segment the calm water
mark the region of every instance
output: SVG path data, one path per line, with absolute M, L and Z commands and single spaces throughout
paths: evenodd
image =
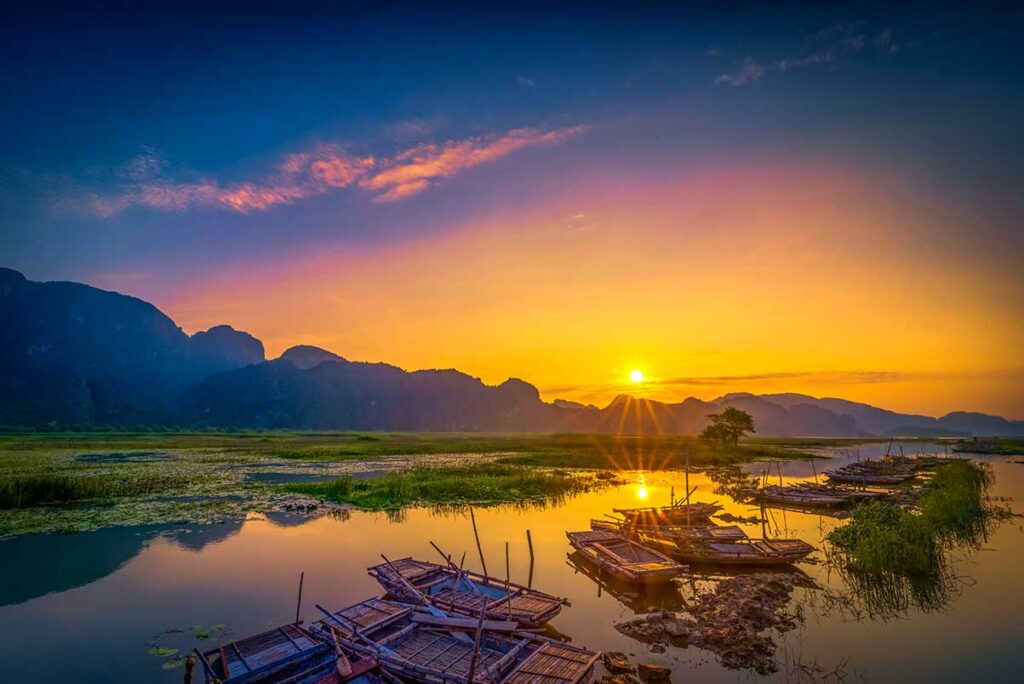
M 468 514 L 411 510 L 398 521 L 382 514 L 354 513 L 344 519 L 253 516 L 235 524 L 181 528 L 123 528 L 70 536 L 35 536 L 0 542 L 0 681 L 181 682 L 182 669 L 163 670 L 161 659 L 146 652 L 152 643 L 181 648 L 212 643 L 196 640 L 190 631 L 160 635 L 168 630 L 227 625 L 221 637 L 241 637 L 294 618 L 299 573 L 306 572 L 302 618 L 316 620 L 315 602 L 336 608 L 380 592 L 364 568 L 380 561 L 380 554 L 436 559 L 430 539 L 457 557 L 467 551 L 467 567 L 479 569 Z M 565 530 L 587 529 L 590 518 L 616 507 L 668 502 L 670 488 L 683 492 L 682 472 L 627 473 L 632 482 L 544 508 L 496 508 L 475 510 L 491 574 L 504 575 L 504 544 L 510 542 L 512 579 L 525 582 L 529 564 L 525 530 L 532 530 L 536 554 L 534 586 L 572 600 L 553 625 L 576 643 L 600 650 L 620 650 L 673 668 L 675 681 L 798 681 L 794 665 L 816 663 L 826 672 L 841 665 L 849 681 L 913 681 L 1018 680 L 1024 672 L 1024 585 L 1020 571 L 1024 557 L 1024 534 L 1019 518 L 999 525 L 979 551 L 956 554 L 955 579 L 929 609 L 866 605 L 824 564 L 800 564 L 804 576 L 792 599 L 806 617 L 803 626 L 776 637 L 778 672 L 767 677 L 721 667 L 713 654 L 693 647 L 657 653 L 615 631 L 611 625 L 657 605 L 679 610 L 680 600 L 674 589 L 636 598 L 603 590 L 569 563 Z M 827 517 L 774 509 L 769 517 L 771 527 L 816 544 L 840 521 Z M 1024 467 L 1003 458 L 989 458 L 996 476 L 993 495 L 1024 501 Z M 758 511 L 714 493 L 715 485 L 705 474 L 690 474 L 696 500 L 718 500 L 732 514 L 750 516 Z M 808 463 L 783 463 L 782 476 L 786 482 L 814 476 Z M 760 524 L 744 526 L 752 536 L 760 536 Z M 861 456 L 875 455 L 878 447 L 861 447 Z M 764 466 L 756 463 L 748 469 L 760 473 Z

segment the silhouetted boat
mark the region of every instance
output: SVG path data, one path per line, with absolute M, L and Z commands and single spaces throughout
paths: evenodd
M 785 486 L 775 485 L 766 485 L 760 488 L 752 487 L 742 490 L 742 495 L 750 499 L 787 506 L 807 508 L 839 508 L 853 505 L 860 502 L 887 496 L 886 492 L 875 491 L 804 482 Z
M 662 507 L 647 507 L 623 509 L 617 508 L 612 510 L 630 521 L 662 525 L 681 524 L 691 524 L 709 520 L 711 516 L 721 510 L 722 506 L 716 503 L 697 502 L 688 504 L 683 503 Z
M 572 546 L 588 561 L 615 578 L 630 582 L 645 584 L 656 584 L 670 581 L 684 572 L 686 568 L 667 556 L 632 540 L 617 532 L 606 530 L 592 530 L 566 533 Z
M 599 654 L 582 648 L 514 630 L 514 623 L 485 621 L 476 642 L 478 619 L 440 617 L 417 607 L 383 599 L 370 599 L 333 612 L 318 606 L 326 617 L 315 625 L 318 630 L 333 633 L 346 651 L 376 658 L 384 672 L 404 680 L 429 684 L 468 684 L 470 680 L 480 684 L 535 684 L 541 682 L 573 684 L 590 681 Z
M 747 539 L 746 533 L 736 525 L 719 525 L 709 522 L 693 525 L 670 525 L 645 524 L 641 522 L 632 523 L 628 521 L 605 520 L 591 519 L 591 529 L 598 530 L 608 530 L 635 538 L 638 532 L 642 531 L 670 539 L 676 539 L 682 541 L 702 540 L 713 541 L 734 541 Z
M 374 673 L 378 663 L 371 657 L 362 657 L 352 661 L 329 640 L 320 634 L 305 630 L 299 624 L 289 624 L 237 641 L 232 641 L 204 652 L 196 649 L 207 683 L 238 684 L 337 684 L 343 682 L 374 684 L 378 681 Z
M 692 564 L 747 565 L 759 565 L 763 566 L 791 564 L 800 561 L 816 549 L 809 544 L 799 539 L 749 539 L 727 542 L 699 540 L 691 541 L 682 541 L 660 537 L 655 534 L 640 532 L 637 537 L 645 544 L 660 550 L 675 559 Z
M 367 571 L 391 596 L 408 603 L 419 603 L 422 595 L 433 605 L 442 610 L 468 616 L 479 616 L 482 595 L 488 598 L 484 614 L 487 619 L 516 621 L 521 627 L 538 627 L 549 621 L 559 613 L 566 600 L 518 584 L 487 577 L 478 573 L 463 570 L 454 565 L 446 566 L 410 558 L 404 558 L 370 567 Z

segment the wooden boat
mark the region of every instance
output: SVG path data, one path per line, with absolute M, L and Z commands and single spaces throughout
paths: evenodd
M 742 494 L 749 499 L 758 500 L 780 505 L 807 508 L 839 508 L 853 505 L 863 501 L 887 496 L 886 492 L 874 491 L 804 482 L 785 486 L 775 485 L 767 485 L 761 488 L 752 487 L 742 490 Z
M 814 551 L 814 547 L 804 541 L 796 539 L 752 539 L 728 542 L 708 541 L 680 542 L 659 537 L 653 534 L 641 532 L 640 537 L 644 544 L 660 549 L 666 554 L 678 560 L 693 564 L 746 565 L 767 566 L 792 564 L 801 560 Z
M 636 613 L 646 613 L 652 610 L 679 611 L 685 609 L 685 603 L 677 583 L 672 582 L 650 585 L 639 586 L 635 583 L 623 581 L 602 572 L 579 552 L 574 550 L 566 554 L 566 563 L 575 572 L 585 576 L 597 585 L 598 594 L 607 593 Z
M 640 544 L 615 531 L 605 530 L 591 530 L 579 532 L 567 532 L 570 543 L 585 559 L 613 577 L 625 581 L 643 584 L 657 584 L 670 581 L 684 572 L 686 568 L 663 554 Z
M 377 681 L 373 672 L 378 665 L 373 657 L 364 657 L 351 662 L 335 648 L 335 644 L 318 634 L 306 630 L 296 624 L 289 624 L 237 641 L 232 641 L 213 649 L 203 652 L 196 649 L 196 653 L 203 668 L 206 682 L 228 684 L 338 684 L 342 682 L 357 684 L 373 684 Z M 339 654 L 346 664 L 339 668 Z
M 414 606 L 376 597 L 333 612 L 317 606 L 326 615 L 316 626 L 318 630 L 333 633 L 346 651 L 376 658 L 384 672 L 401 679 L 426 684 L 468 684 L 470 680 L 479 684 L 527 684 L 541 682 L 573 684 L 589 682 L 599 653 L 515 630 L 514 623 L 484 621 L 477 647 L 474 641 L 478 620 L 464 617 L 439 617 Z
M 691 524 L 709 520 L 711 516 L 721 510 L 722 506 L 716 503 L 697 502 L 688 504 L 682 503 L 664 507 L 648 507 L 625 509 L 616 508 L 612 510 L 630 521 L 642 521 L 646 524 Z
M 734 525 L 719 525 L 709 522 L 702 524 L 688 526 L 684 525 L 649 525 L 624 521 L 591 519 L 591 530 L 608 530 L 634 538 L 638 531 L 643 531 L 664 537 L 684 541 L 696 540 L 719 541 L 736 541 L 746 539 L 747 535 L 742 529 Z
M 825 472 L 826 476 L 833 481 L 864 485 L 899 485 L 917 476 L 913 468 L 894 464 L 890 465 L 880 461 L 868 460 L 850 463 L 837 469 Z
M 508 583 L 476 573 L 463 570 L 453 565 L 446 566 L 410 558 L 404 558 L 368 568 L 368 572 L 393 597 L 405 602 L 419 603 L 422 595 L 433 605 L 444 611 L 475 617 L 479 615 L 482 595 L 489 598 L 484 612 L 487 619 L 516 621 L 521 627 L 532 628 L 541 626 L 556 616 L 568 601 L 515 583 Z

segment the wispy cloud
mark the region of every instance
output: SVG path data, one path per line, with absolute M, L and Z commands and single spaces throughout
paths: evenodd
M 211 178 L 170 171 L 167 161 L 150 149 L 115 169 L 113 188 L 102 191 L 77 187 L 67 191 L 62 201 L 100 216 L 110 216 L 135 205 L 161 211 L 184 211 L 196 209 L 216 209 L 244 213 L 263 211 L 347 188 L 358 188 L 370 194 L 373 202 L 392 202 L 420 193 L 438 182 L 473 167 L 500 159 L 524 148 L 558 145 L 584 132 L 584 125 L 545 130 L 533 128 L 516 129 L 497 135 L 447 141 L 439 144 L 420 144 L 387 157 L 354 154 L 346 146 L 330 143 L 287 155 L 268 171 L 251 180 L 227 183 Z
M 737 71 L 730 73 L 724 73 L 719 75 L 716 79 L 716 83 L 723 83 L 735 86 L 742 86 L 757 80 L 763 76 L 765 69 L 763 65 L 755 61 L 749 56 L 747 56 Z
M 758 61 L 748 55 L 735 71 L 718 74 L 715 83 L 737 86 L 743 86 L 757 81 L 768 72 L 784 73 L 799 69 L 818 66 L 838 66 L 864 52 L 874 52 L 884 54 L 897 52 L 900 48 L 889 29 L 871 29 L 864 20 L 829 26 L 807 37 L 801 50 L 774 60 Z

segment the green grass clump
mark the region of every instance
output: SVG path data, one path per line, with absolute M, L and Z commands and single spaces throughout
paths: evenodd
M 901 575 L 931 575 L 938 571 L 940 549 L 928 520 L 918 513 L 880 502 L 871 502 L 854 509 L 848 524 L 835 530 L 829 535 L 829 539 L 842 555 L 845 566 L 850 572 L 874 575 L 890 574 Z
M 954 451 L 959 452 L 998 455 L 1024 455 L 1024 439 L 1006 438 L 993 438 L 981 440 L 976 439 L 959 441 L 953 446 Z
M 991 472 L 981 465 L 968 461 L 954 461 L 938 467 L 914 510 L 907 510 L 888 503 L 872 502 L 855 508 L 848 524 L 831 532 L 829 538 L 843 569 L 857 574 L 877 576 L 918 577 L 936 576 L 942 571 L 944 546 L 952 542 L 974 543 L 996 512 L 985 495 L 992 479 Z
M 327 500 L 351 504 L 368 510 L 390 510 L 412 505 L 448 505 L 498 503 L 557 498 L 588 490 L 596 484 L 594 478 L 580 477 L 567 473 L 549 472 L 518 466 L 491 463 L 472 466 L 422 467 L 389 473 L 383 477 L 356 482 L 348 475 L 329 482 L 289 484 L 281 487 L 284 491 L 304 494 Z
M 175 484 L 166 478 L 155 476 L 132 477 L 88 476 L 82 475 L 29 475 L 0 478 L 0 510 L 27 508 L 47 504 L 148 494 L 165 490 Z

